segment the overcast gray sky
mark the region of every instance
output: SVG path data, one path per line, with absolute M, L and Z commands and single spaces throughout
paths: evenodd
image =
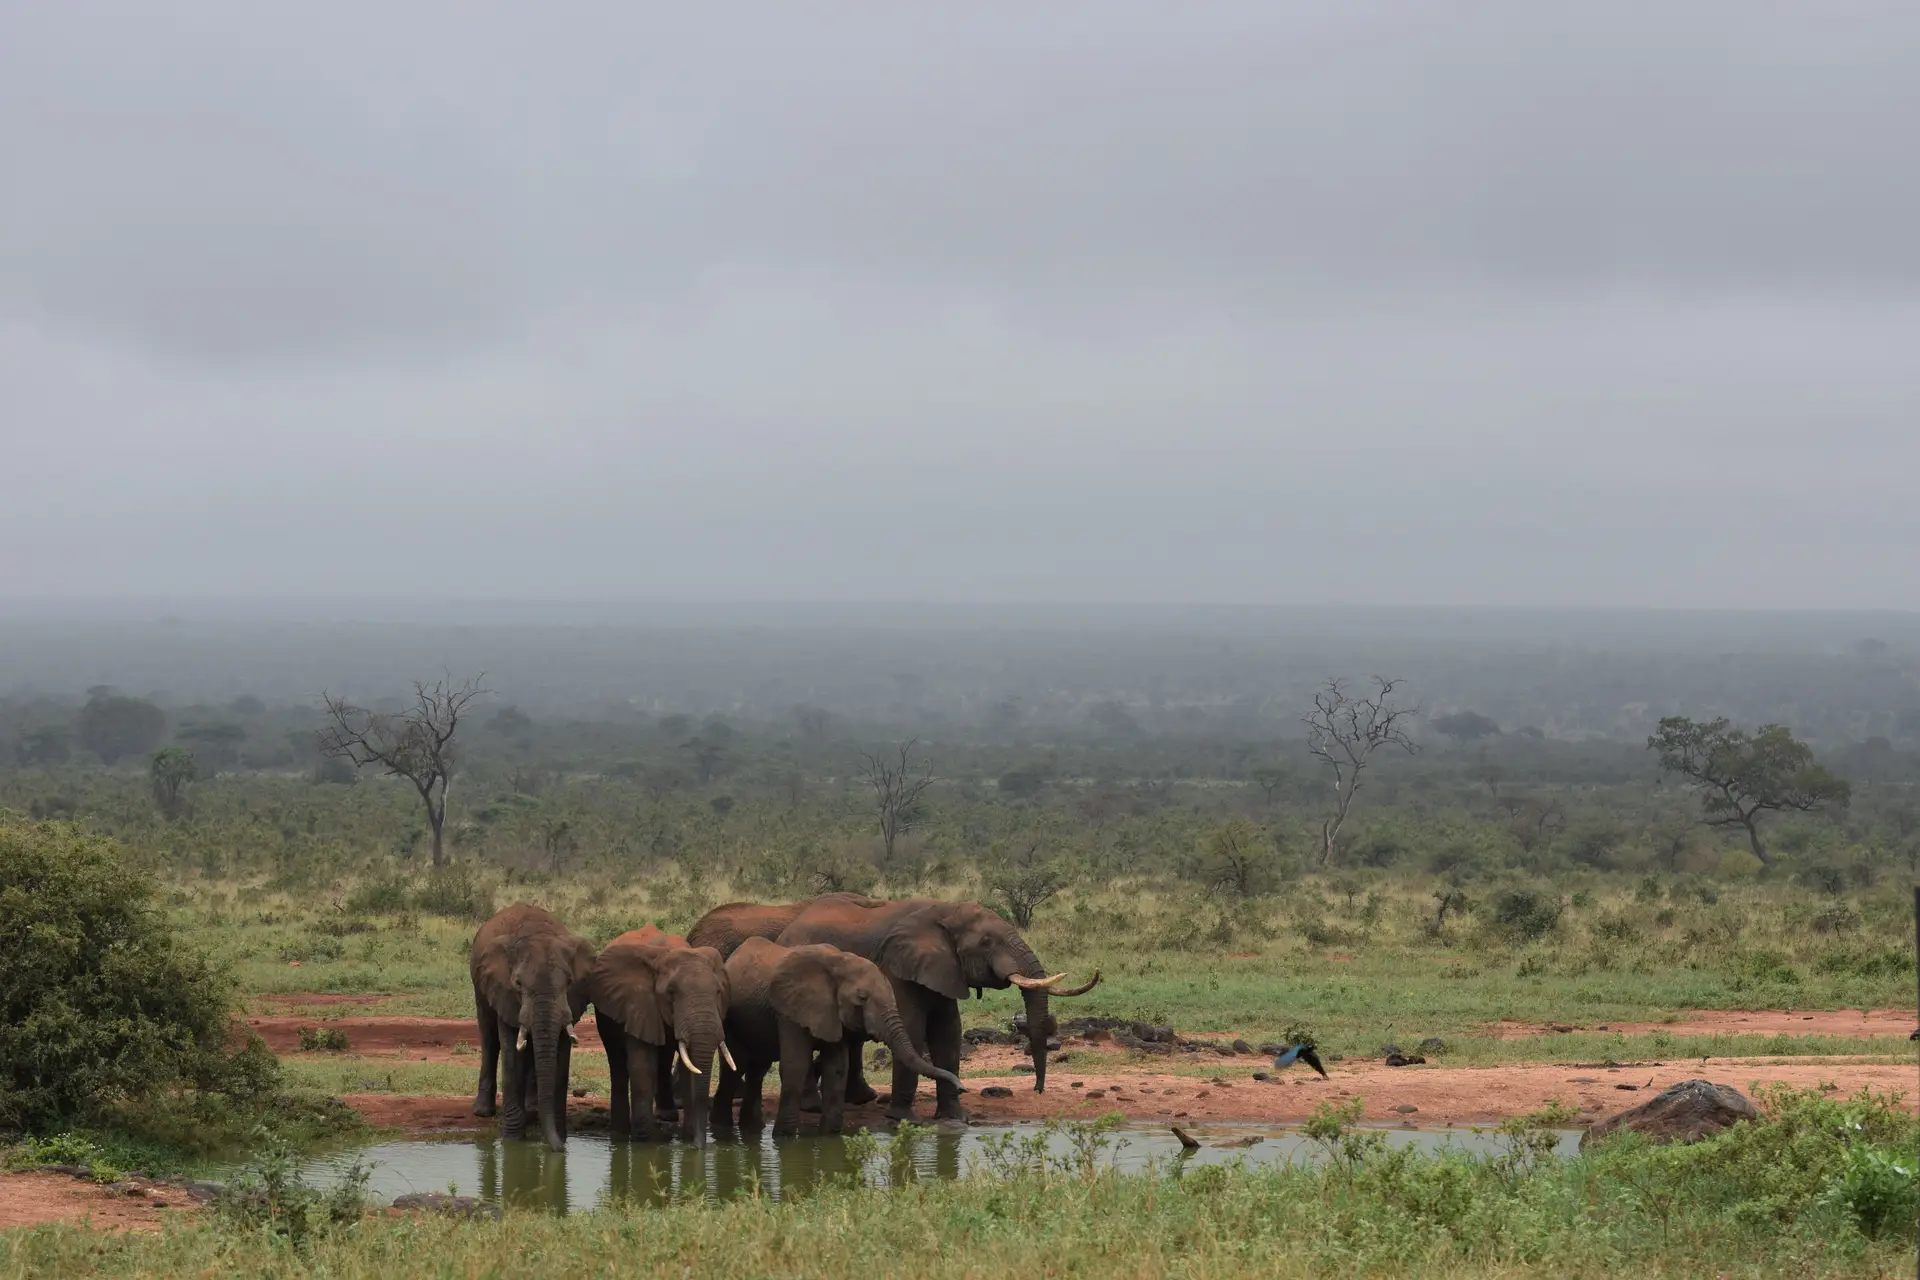
M 1911 0 L 1669 3 L 1048 0 L 1046 4 L 261 3 L 0 3 L 0 424 L 8 483 L 0 511 L 0 595 L 351 595 L 1920 607 L 1920 140 L 1920 7 Z

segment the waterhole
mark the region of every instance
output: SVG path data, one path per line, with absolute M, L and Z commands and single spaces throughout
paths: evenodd
M 625 1144 L 599 1134 L 571 1135 L 563 1152 L 552 1152 L 537 1140 L 502 1141 L 496 1137 L 394 1140 L 316 1158 L 302 1172 L 313 1186 L 332 1186 L 356 1160 L 371 1168 L 370 1191 L 384 1199 L 415 1192 L 454 1192 L 510 1207 L 570 1213 L 623 1204 L 662 1204 L 696 1198 L 712 1201 L 749 1193 L 779 1199 L 837 1179 L 859 1178 L 869 1185 L 959 1178 L 974 1168 L 1004 1168 L 1010 1158 L 1075 1163 L 1089 1156 L 1099 1168 L 1138 1171 L 1153 1165 L 1184 1170 L 1241 1160 L 1252 1166 L 1313 1163 L 1325 1157 L 1319 1147 L 1296 1131 L 1254 1125 L 1204 1125 L 1188 1131 L 1203 1144 L 1189 1153 L 1167 1129 L 1117 1129 L 1099 1136 L 1103 1144 L 1091 1152 L 1068 1133 L 1015 1125 L 924 1132 L 907 1142 L 876 1131 L 880 1151 L 859 1168 L 841 1137 L 716 1136 L 703 1148 L 679 1141 Z M 1495 1156 L 1508 1149 L 1491 1131 L 1380 1129 L 1388 1146 Z M 1559 1132 L 1557 1155 L 1577 1153 L 1580 1130 Z

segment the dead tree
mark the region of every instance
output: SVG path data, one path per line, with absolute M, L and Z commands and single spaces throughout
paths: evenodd
M 910 739 L 898 746 L 897 764 L 876 753 L 863 753 L 867 784 L 874 790 L 883 846 L 883 863 L 891 867 L 898 838 L 918 825 L 921 817 L 920 796 L 934 782 L 930 766 L 917 773 L 910 757 L 917 739 Z
M 1333 857 L 1338 836 L 1375 753 L 1389 745 L 1411 754 L 1419 748 L 1405 735 L 1405 721 L 1418 713 L 1417 708 L 1393 706 L 1390 696 L 1401 681 L 1374 676 L 1376 691 L 1371 697 L 1351 694 L 1339 679 L 1329 679 L 1323 689 L 1314 696 L 1314 711 L 1305 717 L 1310 753 L 1333 769 L 1336 800 L 1334 813 L 1323 821 L 1318 866 L 1325 868 Z
M 370 711 L 323 692 L 323 701 L 331 723 L 318 734 L 318 748 L 324 756 L 346 759 L 358 767 L 377 765 L 390 776 L 405 778 L 415 787 L 426 809 L 432 836 L 433 866 L 445 865 L 444 834 L 449 787 L 456 766 L 455 737 L 463 713 L 469 704 L 486 692 L 475 677 L 456 684 L 447 675 L 433 684 L 414 682 L 415 704 L 403 711 L 392 713 Z

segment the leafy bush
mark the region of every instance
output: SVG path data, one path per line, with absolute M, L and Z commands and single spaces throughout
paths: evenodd
M 231 981 L 206 958 L 183 944 L 151 902 L 151 880 L 129 864 L 117 846 L 65 824 L 29 824 L 0 819 L 0 1033 L 0 1129 L 44 1130 L 114 1103 L 182 1084 L 217 1090 L 253 1091 L 261 1084 L 262 1064 L 251 1046 L 237 1055 L 228 1048 L 233 1009 Z
M 1509 942 L 1519 943 L 1536 941 L 1557 927 L 1563 908 L 1560 902 L 1530 891 L 1511 889 L 1498 893 L 1493 899 L 1487 917 L 1487 927 Z
M 356 915 L 398 914 L 406 910 L 409 903 L 409 885 L 406 877 L 398 874 L 365 881 L 355 888 L 345 901 L 346 910 Z
M 347 1034 L 342 1030 L 335 1028 L 304 1027 L 299 1030 L 300 1047 L 304 1051 L 346 1052 L 350 1046 Z
M 357 1221 L 365 1215 L 368 1203 L 366 1189 L 371 1172 L 356 1161 L 334 1187 L 324 1192 L 311 1187 L 299 1175 L 293 1147 L 262 1132 L 256 1134 L 266 1147 L 226 1184 L 214 1205 L 221 1220 L 232 1226 L 282 1237 L 297 1248 L 306 1246 L 315 1235 L 328 1228 Z
M 494 914 L 494 901 L 491 889 L 481 883 L 471 863 L 450 863 L 430 871 L 425 883 L 414 891 L 412 900 L 415 909 L 430 914 L 478 923 L 486 920 Z

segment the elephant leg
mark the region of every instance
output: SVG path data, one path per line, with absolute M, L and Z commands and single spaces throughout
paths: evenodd
M 813 1044 L 811 1036 L 800 1026 L 783 1017 L 779 1020 L 779 1063 L 781 1078 L 781 1094 L 774 1127 L 776 1136 L 798 1133 L 801 1093 L 810 1072 Z
M 629 1069 L 625 1033 L 618 1023 L 606 1015 L 596 1011 L 596 1022 L 607 1057 L 610 1077 L 610 1129 L 614 1140 L 628 1140 L 632 1135 L 632 1121 L 629 1090 Z
M 734 1108 L 738 1098 L 742 1078 L 739 1072 L 725 1065 L 723 1061 L 717 1065 L 718 1075 L 710 1105 L 710 1123 L 715 1126 L 731 1125 L 734 1120 Z
M 801 1111 L 808 1113 L 816 1113 L 820 1111 L 819 1078 L 818 1064 L 813 1061 L 813 1055 L 808 1053 L 808 1064 L 802 1088 L 799 1105 Z
M 629 1072 L 632 1115 L 632 1133 L 635 1138 L 651 1140 L 656 1136 L 654 1108 L 659 1063 L 657 1049 L 630 1035 L 624 1038 Z
M 919 1075 L 897 1059 L 892 1063 L 892 1090 L 886 1115 L 893 1120 L 911 1120 Z M 898 1003 L 903 1024 L 915 1049 L 925 1053 L 928 1011 L 916 988 L 909 987 L 901 992 Z
M 957 1075 L 960 1063 L 961 1021 L 956 1000 L 936 998 L 928 1011 L 927 1030 L 927 1054 L 933 1065 Z M 958 1090 L 952 1083 L 936 1079 L 936 1120 L 966 1121 L 967 1113 L 960 1103 Z
M 864 1046 L 868 1038 L 851 1033 L 846 1042 L 847 1047 L 845 1081 L 844 1087 L 840 1092 L 846 1102 L 855 1105 L 864 1105 L 875 1100 L 879 1095 L 864 1078 Z
M 497 1068 L 501 1045 L 498 1020 L 476 988 L 476 1014 L 480 1043 L 480 1058 L 478 1082 L 473 1110 L 474 1116 L 489 1117 L 496 1114 Z
M 527 1074 L 525 1056 L 515 1046 L 519 1030 L 503 1018 L 498 1021 L 497 1034 L 501 1044 L 501 1056 L 504 1069 L 501 1084 L 502 1114 L 500 1133 L 503 1138 L 517 1140 L 524 1136 L 527 1119 L 525 1104 L 528 1086 L 523 1077 Z
M 660 1047 L 657 1054 L 657 1065 L 655 1105 L 656 1116 L 664 1123 L 677 1123 L 680 1119 L 680 1077 L 684 1070 L 679 1066 L 674 1045 Z
M 739 1127 L 743 1130 L 757 1130 L 764 1125 L 763 1093 L 765 1077 L 770 1066 L 765 1060 L 753 1059 L 747 1063 L 740 1078 L 741 1090 L 739 1117 Z
M 858 1059 L 858 1043 L 856 1039 L 853 1043 L 823 1044 L 820 1050 L 820 1084 L 822 1103 L 820 1132 L 824 1134 L 837 1134 L 844 1130 L 848 1065 L 850 1058 Z
M 530 1041 L 527 1048 L 521 1052 L 521 1069 L 525 1098 L 525 1110 L 530 1121 L 538 1122 L 547 1102 L 539 1096 L 537 1074 L 535 1063 L 534 1047 Z

